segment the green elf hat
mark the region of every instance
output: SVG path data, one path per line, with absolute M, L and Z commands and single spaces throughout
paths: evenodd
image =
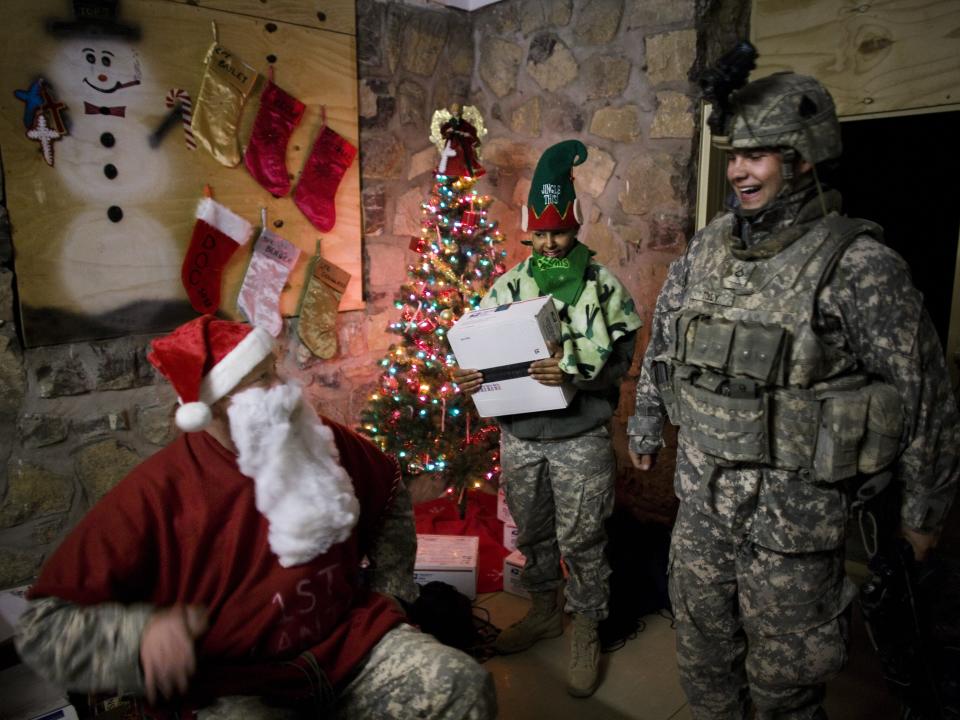
M 583 143 L 577 140 L 568 140 L 549 147 L 542 155 L 535 170 L 528 198 L 528 205 L 521 206 L 521 227 L 523 231 L 552 231 L 574 229 L 579 227 L 583 219 L 580 203 L 576 196 L 571 173 L 573 167 L 584 162 L 587 157 L 587 150 Z

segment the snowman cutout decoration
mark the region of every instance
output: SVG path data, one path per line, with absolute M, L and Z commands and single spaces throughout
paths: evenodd
M 147 208 L 150 202 L 162 197 L 172 180 L 163 150 L 151 148 L 148 139 L 156 118 L 164 113 L 156 100 L 164 95 L 163 88 L 144 80 L 149 76 L 131 42 L 121 38 L 101 36 L 68 38 L 58 43 L 60 49 L 47 75 L 61 98 L 71 110 L 71 133 L 59 143 L 56 169 L 68 191 L 84 203 L 64 226 L 55 276 L 73 312 L 88 316 L 99 327 L 119 332 L 139 329 L 137 317 L 169 317 L 171 323 L 188 316 L 179 277 L 182 254 L 172 233 Z

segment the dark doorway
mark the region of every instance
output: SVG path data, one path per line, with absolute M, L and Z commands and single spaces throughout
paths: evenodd
M 849 216 L 870 219 L 884 227 L 886 243 L 903 257 L 911 268 L 914 283 L 922 293 L 943 346 L 947 346 L 960 223 L 960 112 L 941 112 L 842 123 L 843 157 L 834 181 L 844 197 L 844 212 Z

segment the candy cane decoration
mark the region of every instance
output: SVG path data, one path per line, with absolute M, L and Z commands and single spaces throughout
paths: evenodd
M 179 102 L 181 106 L 181 117 L 184 130 L 185 140 L 185 144 L 189 150 L 196 150 L 197 145 L 191 128 L 192 116 L 192 102 L 189 93 L 183 89 L 173 88 L 168 91 L 165 101 L 166 108 L 172 108 Z

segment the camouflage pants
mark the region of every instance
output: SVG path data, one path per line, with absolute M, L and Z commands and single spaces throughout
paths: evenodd
M 759 547 L 743 537 L 735 538 L 715 520 L 682 502 L 671 545 L 670 595 L 677 621 L 677 653 L 682 685 L 695 719 L 746 719 L 751 699 L 759 719 L 809 719 L 826 717 L 821 707 L 827 680 L 837 674 L 846 662 L 846 608 L 852 598 L 852 585 L 844 577 L 842 548 L 832 551 L 786 554 Z
M 604 426 L 587 435 L 555 440 L 522 440 L 504 432 L 501 436 L 501 462 L 506 501 L 518 529 L 517 546 L 527 559 L 520 580 L 529 592 L 544 592 L 556 589 L 562 582 L 560 559 L 562 555 L 569 573 L 566 589 L 566 610 L 599 619 L 607 617 L 610 569 L 604 554 L 606 539 L 604 522 L 612 512 L 614 500 L 615 463 L 609 435 Z
M 374 648 L 363 668 L 338 697 L 334 717 L 340 720 L 412 720 L 416 718 L 428 718 L 432 720 L 490 720 L 497 715 L 495 692 L 491 676 L 477 662 L 461 651 L 441 644 L 431 636 L 406 625 L 401 625 L 387 633 Z M 214 705 L 198 713 L 198 720 L 306 720 L 291 710 L 267 706 L 258 697 L 223 697 Z

